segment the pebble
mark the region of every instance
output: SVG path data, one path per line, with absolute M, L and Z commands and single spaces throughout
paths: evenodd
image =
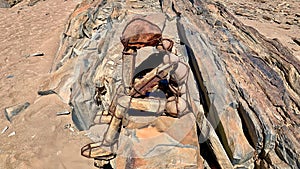
M 5 133 L 8 129 L 10 127 L 6 126 L 5 127 L 2 131 L 1 134 Z
M 55 94 L 57 93 L 53 90 L 47 90 L 43 91 L 38 91 L 38 95 L 42 96 L 46 95 Z
M 56 115 L 58 116 L 65 115 L 69 115 L 71 113 L 68 111 L 65 111 L 61 112 L 57 112 Z
M 132 5 L 132 8 L 135 9 L 139 9 L 144 8 L 145 5 Z
M 271 21 L 273 19 L 271 17 L 267 15 L 263 15 L 262 18 L 268 21 Z
M 60 149 L 56 154 L 57 156 L 63 153 L 62 152 Z
M 36 52 L 38 53 L 31 54 L 30 56 L 44 56 L 44 53 L 40 52 Z
M 11 7 L 9 3 L 5 1 L 0 1 L 0 8 L 10 8 Z
M 279 19 L 277 18 L 276 17 L 273 21 L 278 24 L 281 24 L 283 22 Z
M 292 28 L 288 25 L 281 25 L 277 27 L 287 30 L 291 29 Z
M 44 56 L 44 53 L 40 52 L 39 52 L 29 55 L 24 56 L 27 58 L 30 57 L 43 56 Z
M 5 78 L 10 79 L 8 78 L 13 78 L 15 76 L 13 75 L 9 75 Z
M 300 46 L 300 38 L 292 38 L 292 39 L 296 44 Z
M 68 129 L 71 128 L 71 124 L 66 124 L 65 126 L 64 124 L 64 129 Z
M 10 137 L 16 135 L 16 134 L 15 130 L 14 132 L 11 133 L 7 136 Z
M 295 23 L 291 20 L 287 20 L 285 23 L 289 25 L 293 25 Z
M 7 119 L 7 120 L 11 122 L 12 118 L 12 117 L 17 115 L 31 105 L 30 104 L 30 103 L 27 102 L 23 104 L 20 104 L 6 108 L 5 109 L 4 113 Z
M 69 130 L 73 132 L 75 132 L 74 128 L 72 127 L 70 127 Z

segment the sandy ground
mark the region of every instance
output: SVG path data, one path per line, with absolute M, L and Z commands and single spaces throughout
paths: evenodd
M 12 168 L 25 169 L 31 168 L 36 169 L 74 169 L 93 168 L 93 161 L 80 156 L 80 148 L 90 141 L 84 136 L 85 132 L 78 132 L 73 126 L 70 116 L 56 116 L 57 112 L 69 110 L 68 105 L 64 104 L 54 95 L 45 96 L 41 97 L 36 94 L 43 81 L 49 77 L 49 71 L 56 51 L 59 43 L 59 38 L 70 13 L 80 1 L 46 0 L 38 2 L 35 6 L 27 6 L 27 2 L 23 2 L 9 9 L 0 8 L 0 99 L 0 132 L 7 126 L 10 128 L 0 135 L 0 169 L 8 169 Z M 290 51 L 300 60 L 300 46 L 296 44 L 292 41 L 291 37 L 295 37 L 299 38 L 300 27 L 297 25 L 290 25 L 288 29 L 284 25 L 264 20 L 251 18 L 237 15 L 245 24 L 254 27 L 267 37 L 272 38 L 277 38 L 290 49 Z M 11 123 L 7 121 L 3 113 L 5 108 L 10 106 L 27 102 L 32 105 L 23 112 L 13 118 Z M 242 4 L 242 2 L 231 0 L 223 0 L 232 12 L 237 4 Z M 293 13 L 299 12 L 300 1 L 288 0 L 289 5 L 298 7 Z M 261 1 L 247 1 L 247 5 L 253 8 Z M 25 57 L 38 52 L 46 54 L 44 56 L 30 57 Z M 15 136 L 8 136 L 15 131 Z M 266 1 L 271 4 L 274 1 Z
M 56 116 L 57 112 L 69 110 L 68 105 L 62 103 L 55 95 L 43 96 L 38 96 L 37 92 L 43 81 L 49 77 L 49 70 L 59 43 L 60 35 L 63 31 L 65 23 L 69 15 L 74 9 L 78 1 L 47 0 L 38 2 L 35 6 L 27 6 L 27 2 L 23 2 L 9 9 L 0 8 L 0 43 L 0 111 L 0 133 L 6 126 L 10 127 L 7 131 L 0 135 L 0 169 L 53 169 L 61 169 L 70 168 L 75 169 L 92 168 L 93 164 L 92 160 L 81 157 L 80 150 L 82 146 L 90 141 L 84 136 L 84 132 L 79 132 L 72 126 L 72 122 L 70 116 Z M 4 116 L 4 108 L 27 102 L 31 104 L 28 109 L 13 118 L 12 123 L 9 123 Z M 42 52 L 45 56 L 29 57 L 25 57 L 38 52 Z M 16 135 L 8 137 L 13 131 Z M 65 126 L 71 123 L 71 128 Z

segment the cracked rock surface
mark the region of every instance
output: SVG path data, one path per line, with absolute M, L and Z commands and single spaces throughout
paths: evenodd
M 69 12 L 64 15 L 66 23 L 64 30 L 60 27 L 48 42 L 56 42 L 56 46 L 51 46 L 50 54 L 46 51 L 32 51 L 33 46 L 20 51 L 15 51 L 5 48 L 1 53 L 7 55 L 5 62 L 0 65 L 2 81 L 18 88 L 10 88 L 4 84 L 3 90 L 9 89 L 8 94 L 2 94 L 7 103 L 1 103 L 1 108 L 12 106 L 17 100 L 19 104 L 29 101 L 31 106 L 14 117 L 11 123 L 5 121 L 1 127 L 10 126 L 0 138 L 6 144 L 0 145 L 0 168 L 41 168 L 45 165 L 55 168 L 92 168 L 93 161 L 80 156 L 80 147 L 89 142 L 101 142 L 108 125 L 99 123 L 94 119 L 107 110 L 121 82 L 122 67 L 122 46 L 120 39 L 124 27 L 133 17 L 142 17 L 152 22 L 162 29 L 163 37 L 175 41 L 173 53 L 189 65 L 190 78 L 187 82 L 190 99 L 194 101 L 190 105 L 191 113 L 179 118 L 164 116 L 129 116 L 129 123 L 121 127 L 118 143 L 114 148 L 118 156 L 109 162 L 112 168 L 278 168 L 300 168 L 299 124 L 300 100 L 300 63 L 297 57 L 296 37 L 289 39 L 295 43 L 286 46 L 286 41 L 270 38 L 258 25 L 257 30 L 246 25 L 257 19 L 280 25 L 279 29 L 288 26 L 290 31 L 299 28 L 297 9 L 293 7 L 300 2 L 286 3 L 271 3 L 267 1 L 251 1 L 247 2 L 225 1 L 218 2 L 207 0 L 203 1 L 173 0 L 156 1 L 152 0 L 144 1 L 83 0 L 81 3 L 69 2 Z M 154 68 L 163 60 L 154 48 L 147 47 L 138 51 L 136 66 L 137 73 L 145 68 Z M 21 72 L 13 74 L 13 67 L 18 67 L 23 62 L 28 72 L 37 76 L 38 84 L 32 85 L 27 78 L 23 80 L 35 94 L 22 101 L 15 93 L 26 94 L 14 80 L 20 79 Z M 6 10 L 11 10 L 14 17 L 30 9 L 35 9 L 48 1 L 41 1 L 30 7 L 24 2 Z M 43 52 L 45 56 L 23 58 L 19 56 L 17 64 L 11 61 L 16 53 L 26 56 Z M 101 103 L 97 105 L 94 97 L 98 88 L 103 88 L 101 95 Z M 63 16 L 51 10 L 40 17 L 54 16 L 58 19 Z M 46 44 L 40 42 L 38 38 L 28 39 L 40 44 L 41 49 L 47 50 Z M 56 117 L 57 112 L 73 112 L 69 115 Z M 23 3 L 27 5 L 18 11 L 15 7 Z M 287 21 L 278 21 L 277 14 L 280 19 L 286 16 Z M 30 69 L 36 63 L 37 73 Z M 16 131 L 14 136 L 7 137 L 12 131 Z M 33 80 L 33 75 L 24 74 Z M 14 148 L 23 144 L 23 149 Z M 60 42 L 57 37 L 61 31 Z M 6 39 L 9 44 L 13 41 Z M 5 119 L 4 113 L 0 118 Z M 44 125 L 39 121 L 44 121 Z

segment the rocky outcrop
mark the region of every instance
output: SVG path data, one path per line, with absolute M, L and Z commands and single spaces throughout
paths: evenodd
M 282 26 L 284 28 L 289 30 L 292 25 L 299 26 L 300 26 L 298 10 L 299 2 L 295 4 L 291 4 L 290 2 L 284 1 L 263 1 L 251 0 L 244 3 L 239 3 L 231 2 L 233 3 L 228 2 L 227 5 L 228 9 L 234 13 L 235 15 L 240 16 L 247 18 L 251 20 L 259 20 L 263 22 L 272 22 Z
M 0 8 L 10 8 L 10 4 L 6 1 L 4 0 L 0 0 Z
M 186 5 L 178 5 L 179 11 L 184 11 L 181 16 L 179 24 L 184 38 L 184 43 L 190 46 L 190 54 L 195 70 L 199 74 L 198 79 L 199 84 L 203 92 L 203 102 L 208 113 L 208 117 L 213 124 L 218 125 L 217 131 L 228 154 L 234 164 L 240 164 L 249 160 L 254 157 L 252 153 L 256 150 L 258 160 L 264 160 L 274 151 L 272 158 L 277 158 L 282 160 L 282 165 L 289 164 L 292 168 L 297 168 L 300 163 L 296 161 L 299 157 L 297 150 L 297 136 L 282 139 L 280 135 L 284 135 L 288 133 L 296 133 L 299 126 L 299 63 L 278 41 L 267 39 L 261 35 L 254 29 L 245 26 L 231 15 L 222 4 L 194 2 L 194 4 Z M 287 150 L 292 153 L 289 156 Z M 269 162 L 269 166 L 275 165 Z M 185 9 L 195 9 L 189 11 Z M 292 160 L 288 160 L 292 156 Z M 285 144 L 288 142 L 292 144 Z
M 163 31 L 163 36 L 176 42 L 174 52 L 189 64 L 191 77 L 188 83 L 190 96 L 192 115 L 177 119 L 169 117 L 158 117 L 154 120 L 149 117 L 142 117 L 129 116 L 136 122 L 124 125 L 120 132 L 119 145 L 115 148 L 119 155 L 109 163 L 115 168 L 162 168 L 202 168 L 209 166 L 213 168 L 299 168 L 299 129 L 300 97 L 300 65 L 293 55 L 276 39 L 268 39 L 252 28 L 244 25 L 240 22 L 221 4 L 210 1 L 165 0 L 144 2 L 134 1 L 123 2 L 105 1 L 84 1 L 78 6 L 70 17 L 69 22 L 62 37 L 61 46 L 54 62 L 52 70 L 54 78 L 44 85 L 45 90 L 50 89 L 60 96 L 65 102 L 69 102 L 73 109 L 72 115 L 74 122 L 79 129 L 91 131 L 90 137 L 95 141 L 101 141 L 108 124 L 93 125 L 98 116 L 102 116 L 108 108 L 121 82 L 121 57 L 123 47 L 119 39 L 126 24 L 134 17 L 141 14 L 147 19 L 159 26 Z M 154 50 L 146 48 L 138 52 L 137 70 L 150 57 Z M 94 100 L 96 93 L 101 95 L 97 105 Z M 159 55 L 154 55 L 155 60 L 146 63 L 154 63 L 159 61 Z M 149 64 L 149 68 L 156 66 Z

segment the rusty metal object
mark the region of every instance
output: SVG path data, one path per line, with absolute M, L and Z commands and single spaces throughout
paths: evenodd
M 83 147 L 82 147 L 81 151 L 81 155 L 88 158 L 97 158 L 97 159 L 101 158 L 103 160 L 110 160 L 116 156 L 113 153 L 106 150 L 100 147 L 103 145 L 99 143 L 91 143 L 89 144 L 88 144 Z
M 162 32 L 160 28 L 156 25 L 144 19 L 140 18 L 136 18 L 129 22 L 125 28 L 122 34 L 121 41 L 124 47 L 125 52 L 128 48 L 133 49 L 140 49 L 141 47 L 150 46 L 156 46 L 161 42 L 162 38 Z
M 130 91 L 129 95 L 133 97 L 136 97 L 143 96 L 153 88 L 157 85 L 158 85 L 159 81 L 166 77 L 168 74 L 168 69 L 172 68 L 171 67 L 171 65 L 166 65 L 160 68 L 156 68 L 151 71 L 144 76 L 143 78 L 133 85 L 133 89 Z
M 179 97 L 186 91 L 185 82 L 188 76 L 188 66 L 178 60 L 177 56 L 170 53 L 174 43 L 171 39 L 163 39 L 160 28 L 156 25 L 146 20 L 139 18 L 137 18 L 128 23 L 122 34 L 121 41 L 124 47 L 122 54 L 122 85 L 119 86 L 109 108 L 108 113 L 102 113 L 102 115 L 98 117 L 96 121 L 100 123 L 109 123 L 109 126 L 105 134 L 102 142 L 89 144 L 82 148 L 82 155 L 90 158 L 94 158 L 99 166 L 104 165 L 116 155 L 114 152 L 106 151 L 100 146 L 107 147 L 112 147 L 118 140 L 119 131 L 122 125 L 126 126 L 126 118 L 128 109 L 134 109 L 147 112 L 154 112 L 158 116 L 164 113 L 174 117 L 178 117 L 187 113 L 188 106 L 185 98 Z M 162 64 L 148 72 L 141 79 L 134 79 L 133 75 L 135 68 L 135 62 L 137 54 L 137 50 L 147 46 L 155 47 L 160 51 L 167 53 Z M 159 89 L 165 93 L 165 97 L 161 98 L 153 97 L 148 97 L 147 94 Z M 102 90 L 97 89 L 96 93 L 101 93 Z M 163 80 L 165 84 L 161 85 Z

